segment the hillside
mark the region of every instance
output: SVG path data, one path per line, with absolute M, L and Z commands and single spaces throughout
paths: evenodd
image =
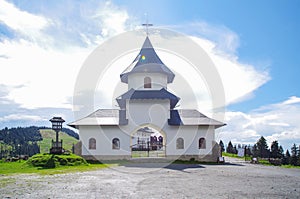
M 55 133 L 53 130 L 49 129 L 40 129 L 40 133 L 42 136 L 43 140 L 38 142 L 38 144 L 40 147 L 40 152 L 43 153 L 49 153 L 49 151 L 51 147 L 51 143 L 52 139 L 55 140 Z M 72 151 L 72 146 L 78 142 L 78 140 L 73 137 L 70 136 L 65 133 L 59 132 L 59 140 L 63 140 L 63 147 L 64 149 Z

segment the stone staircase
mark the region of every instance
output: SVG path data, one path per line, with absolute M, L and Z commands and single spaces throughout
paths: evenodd
M 171 160 L 164 157 L 142 157 L 138 158 L 131 158 L 129 161 L 132 163 L 171 163 L 175 160 Z

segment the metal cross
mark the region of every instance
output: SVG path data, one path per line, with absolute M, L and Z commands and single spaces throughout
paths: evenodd
M 146 33 L 148 37 L 149 34 L 148 27 L 151 26 L 153 26 L 153 24 L 149 24 L 148 22 L 148 18 L 147 17 L 146 21 L 147 22 L 141 25 L 146 27 Z

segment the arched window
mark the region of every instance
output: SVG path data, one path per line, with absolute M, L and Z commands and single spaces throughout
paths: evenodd
M 118 138 L 114 138 L 112 141 L 112 149 L 114 149 L 119 150 L 120 148 L 120 140 Z
M 178 138 L 176 141 L 176 149 L 184 149 L 184 142 L 183 138 Z
M 96 139 L 94 138 L 90 138 L 89 141 L 89 149 L 92 150 L 96 150 Z
M 199 149 L 206 149 L 206 142 L 205 138 L 200 138 L 199 141 Z
M 149 77 L 145 77 L 144 80 L 144 88 L 151 88 L 152 84 L 151 86 L 151 78 Z

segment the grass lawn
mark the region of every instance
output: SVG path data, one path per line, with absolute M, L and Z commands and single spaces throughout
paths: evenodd
M 243 160 L 245 160 L 245 157 L 241 157 L 236 154 L 226 153 L 227 152 L 222 152 L 222 156 L 229 157 L 237 158 Z M 246 156 L 246 161 L 251 161 L 251 157 L 250 156 Z
M 102 163 L 94 164 L 90 164 L 74 166 L 61 166 L 54 168 L 49 169 L 45 169 L 38 167 L 29 166 L 26 162 L 27 161 L 23 161 L 19 162 L 0 162 L 0 175 L 6 175 L 23 174 L 27 174 L 34 173 L 44 175 L 50 175 L 63 173 L 78 172 L 82 172 L 86 171 L 93 170 L 101 169 L 116 165 L 117 164 L 100 164 Z
M 235 154 L 234 154 L 223 152 L 222 155 L 226 157 L 231 157 L 245 160 L 245 157 L 240 157 Z M 268 166 L 276 166 L 272 164 L 267 160 L 258 158 L 259 162 L 259 164 L 265 165 Z M 286 165 L 282 165 L 279 167 L 286 168 L 293 168 L 300 169 L 300 166 Z M 246 159 L 247 160 L 251 161 L 251 157 L 249 156 L 247 156 Z

